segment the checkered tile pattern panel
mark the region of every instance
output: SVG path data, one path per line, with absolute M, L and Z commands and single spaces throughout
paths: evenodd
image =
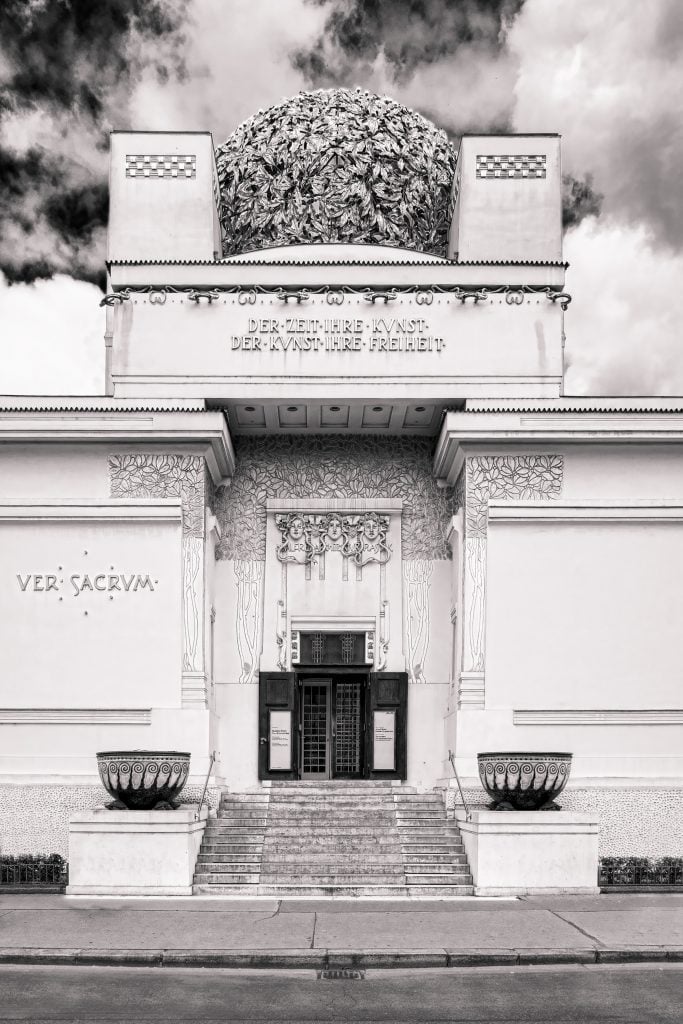
M 476 178 L 546 178 L 546 155 L 478 155 L 476 159 Z
M 126 177 L 145 178 L 167 178 L 192 179 L 196 178 L 196 155 L 192 154 L 178 155 L 166 155 L 152 154 L 150 155 L 126 155 Z

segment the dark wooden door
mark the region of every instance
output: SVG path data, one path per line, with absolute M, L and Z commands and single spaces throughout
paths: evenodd
M 379 672 L 370 674 L 366 705 L 366 761 L 368 777 L 406 780 L 407 775 L 407 702 L 408 678 L 406 673 Z
M 260 672 L 259 677 L 259 779 L 295 779 L 299 777 L 299 702 L 295 673 L 279 672 Z

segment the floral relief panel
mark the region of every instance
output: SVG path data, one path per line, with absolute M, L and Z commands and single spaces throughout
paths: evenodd
M 396 438 L 354 437 L 290 437 L 238 438 L 236 442 L 236 467 L 231 486 L 218 489 L 215 498 L 215 513 L 223 533 L 216 558 L 232 560 L 266 560 L 266 503 L 268 499 L 288 498 L 397 498 L 403 501 L 402 524 L 402 553 L 405 560 L 441 560 L 451 557 L 445 536 L 448 524 L 457 507 L 454 489 L 438 487 L 432 472 L 433 440 L 424 438 Z

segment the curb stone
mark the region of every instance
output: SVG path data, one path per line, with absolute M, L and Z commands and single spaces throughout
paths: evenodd
M 175 949 L 141 950 L 91 949 L 0 948 L 0 965 L 69 966 L 173 967 L 243 969 L 344 969 L 449 968 L 487 966 L 529 966 L 545 964 L 611 964 L 647 962 L 683 962 L 683 947 L 663 947 L 646 946 L 592 949 L 550 949 L 530 948 L 508 949 L 438 949 L 406 950 L 370 949 L 356 950 L 310 949 L 267 950 Z

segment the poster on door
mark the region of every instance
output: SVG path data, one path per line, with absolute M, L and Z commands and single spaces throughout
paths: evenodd
M 377 770 L 395 771 L 395 736 L 396 710 L 387 711 L 373 711 L 373 770 Z
M 290 771 L 292 766 L 292 734 L 291 724 L 292 714 L 290 710 L 278 711 L 270 710 L 269 715 L 269 771 L 277 770 Z

